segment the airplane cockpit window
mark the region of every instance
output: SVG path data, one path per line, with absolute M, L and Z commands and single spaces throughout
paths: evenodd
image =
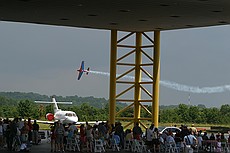
M 71 116 L 76 117 L 76 114 L 74 113 L 66 113 L 65 116 L 71 117 L 73 117 Z
M 73 117 L 71 116 L 73 116 L 72 113 L 66 113 L 65 116 Z

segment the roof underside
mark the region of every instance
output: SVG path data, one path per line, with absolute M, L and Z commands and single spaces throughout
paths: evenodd
M 123 31 L 143 31 L 166 30 L 197 27 L 201 27 L 230 24 L 230 0 L 0 0 L 0 20 L 4 21 L 8 21 L 32 23 L 66 26 L 100 29 L 115 29 Z

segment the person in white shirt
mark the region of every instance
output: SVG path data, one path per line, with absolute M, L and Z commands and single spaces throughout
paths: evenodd
M 152 125 L 148 128 L 147 127 L 146 134 L 146 141 L 147 139 L 146 143 L 148 147 L 148 149 L 151 149 L 153 146 L 153 141 L 152 143 L 153 138 L 154 124 L 150 124 Z
M 195 149 L 197 148 L 195 147 L 197 143 L 197 138 L 194 136 L 192 131 L 189 131 L 189 135 L 185 136 L 184 138 L 184 142 L 186 146 L 185 148 L 185 152 L 193 152 L 194 148 Z
M 154 124 L 150 124 L 152 125 L 146 130 L 146 139 L 147 141 L 151 141 L 151 143 L 153 138 Z
M 24 125 L 24 120 L 23 122 L 21 118 L 19 118 L 18 127 L 20 131 Z

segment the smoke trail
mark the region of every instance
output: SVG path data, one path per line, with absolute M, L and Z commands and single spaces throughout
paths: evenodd
M 227 91 L 230 91 L 230 85 L 226 85 L 213 87 L 198 87 L 190 86 L 179 84 L 175 82 L 169 81 L 160 81 L 160 84 L 163 86 L 173 89 L 180 91 L 195 93 L 219 93 Z
M 227 91 L 230 91 L 230 85 L 226 85 L 213 87 L 197 87 L 185 85 L 170 81 L 165 80 L 161 80 L 160 82 L 160 86 L 161 85 L 168 88 L 180 91 L 188 92 L 193 93 L 219 93 Z M 102 75 L 109 77 L 110 75 L 110 73 L 104 72 L 94 71 L 90 71 L 90 73 Z M 124 76 L 123 78 L 129 79 L 130 80 L 134 80 L 135 77 L 131 76 Z M 142 81 L 151 81 L 151 79 L 146 78 L 142 78 Z M 118 73 L 117 76 L 120 76 Z

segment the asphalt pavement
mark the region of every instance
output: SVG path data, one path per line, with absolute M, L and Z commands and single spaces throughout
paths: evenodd
M 51 153 L 50 148 L 50 143 L 46 143 L 48 142 L 45 138 L 45 140 L 43 139 L 40 144 L 36 145 L 32 145 L 29 152 L 34 153 Z M 8 151 L 5 149 L 0 149 L 0 153 L 7 153 L 11 152 L 11 153 L 14 151 Z M 118 151 L 106 150 L 106 153 L 113 153 Z M 123 153 L 130 153 L 128 152 L 132 153 L 129 151 L 122 150 L 118 152 Z M 74 151 L 66 151 L 66 153 L 70 152 L 70 153 Z M 88 152 L 85 150 L 81 151 L 84 152 Z M 203 153 L 201 152 L 199 151 L 199 153 Z M 78 152 L 80 151 L 75 151 Z
M 35 153 L 51 153 L 51 149 L 50 144 L 47 140 L 48 139 L 42 139 L 41 143 L 40 143 L 37 145 L 33 145 L 31 146 L 29 151 L 28 152 Z M 5 153 L 14 152 L 16 151 L 9 151 L 5 148 L 0 148 L 0 153 Z M 106 150 L 107 153 L 112 153 L 112 152 L 114 153 L 114 151 L 110 150 Z M 125 152 L 127 153 L 127 151 L 122 150 L 122 151 L 119 152 L 121 153 L 125 153 Z M 84 150 L 80 152 L 88 152 L 84 149 Z M 72 152 L 74 151 L 65 151 L 66 153 L 68 152 Z M 27 152 L 28 151 L 21 151 L 23 152 Z M 76 151 L 74 152 L 79 152 L 80 151 Z

